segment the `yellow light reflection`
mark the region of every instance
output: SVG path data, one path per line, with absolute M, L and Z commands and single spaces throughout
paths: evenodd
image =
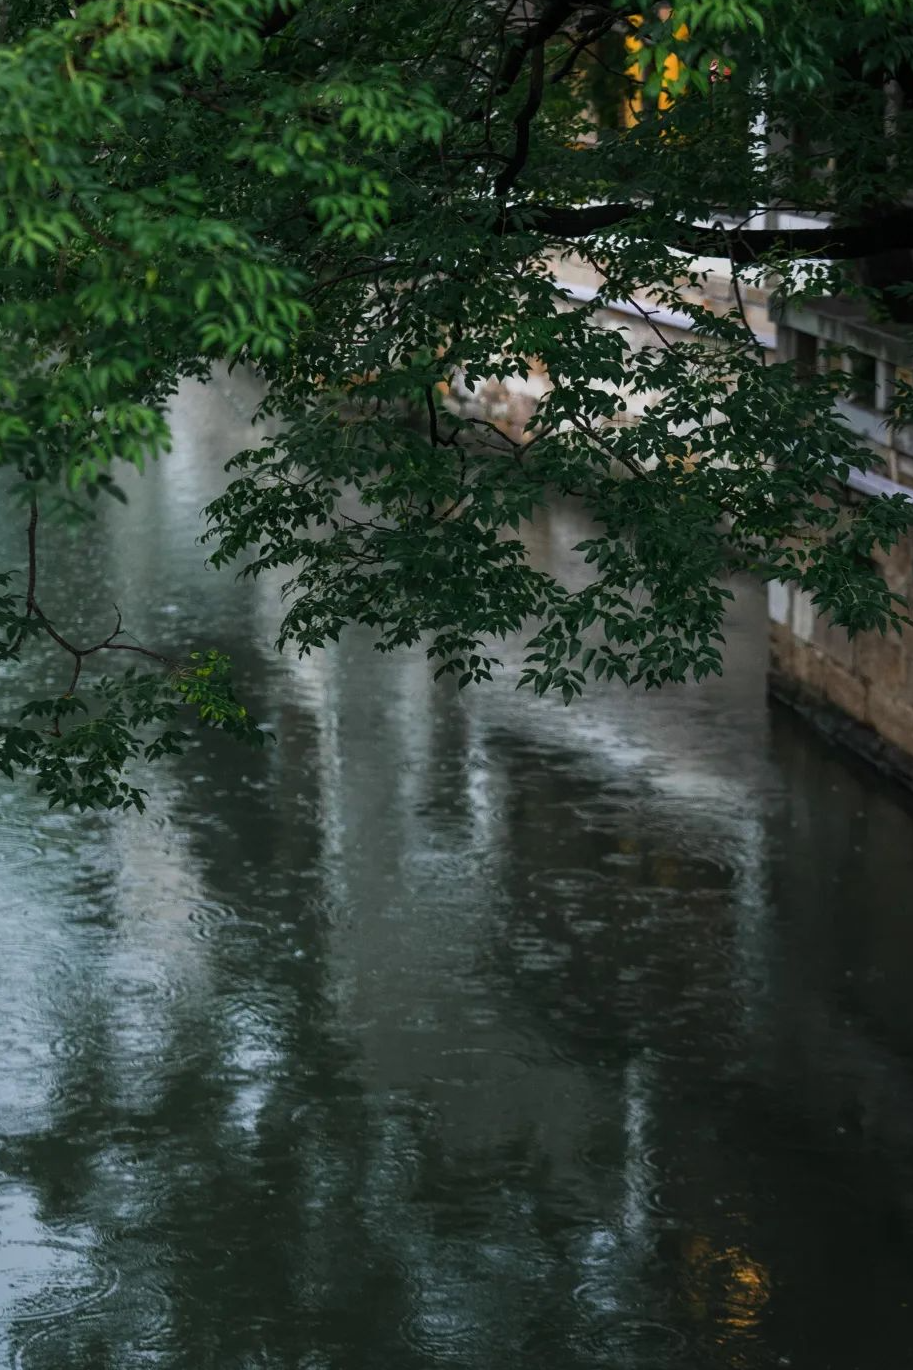
M 701 1320 L 711 1317 L 721 1329 L 739 1336 L 751 1336 L 756 1330 L 763 1311 L 771 1297 L 770 1271 L 741 1247 L 731 1246 L 718 1251 L 708 1237 L 698 1234 L 689 1240 L 684 1251 L 686 1270 L 685 1291 L 693 1316 Z

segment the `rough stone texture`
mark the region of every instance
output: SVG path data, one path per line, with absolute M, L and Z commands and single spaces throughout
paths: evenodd
M 868 722 L 868 701 L 869 691 L 867 685 L 833 659 L 824 658 L 823 693 L 827 700 L 859 722 L 864 723 Z
M 851 642 L 844 629 L 832 625 L 820 619 L 815 628 L 814 636 L 816 644 L 826 657 L 836 662 L 847 671 L 852 672 L 856 664 L 856 654 L 859 638 Z
M 879 567 L 890 589 L 897 593 L 906 594 L 910 588 L 911 576 L 913 572 L 913 540 L 905 538 L 887 553 L 881 548 L 875 549 L 873 559 Z
M 883 635 L 876 633 L 867 633 L 859 637 L 855 644 L 855 669 L 857 675 L 879 693 L 887 697 L 901 697 L 906 677 L 905 663 L 902 642 L 896 634 Z
M 896 698 L 872 691 L 869 696 L 869 722 L 878 733 L 913 759 L 913 707 L 900 701 Z
M 904 683 L 899 693 L 904 703 L 913 704 L 913 628 L 904 628 L 901 637 L 901 647 L 904 657 L 906 672 Z
M 803 643 L 801 639 L 797 641 L 793 661 L 793 670 L 797 680 L 808 690 L 819 696 L 825 697 L 825 667 L 826 659 L 823 653 L 811 644 Z
M 770 623 L 771 691 L 794 706 L 829 735 L 849 744 L 888 771 L 913 784 L 913 631 L 861 634 L 850 642 L 845 632 L 814 616 L 806 596 L 790 585 L 777 590 L 778 615 L 787 621 Z M 913 539 L 905 539 L 890 552 L 878 551 L 875 558 L 891 590 L 909 596 L 913 574 Z
M 787 625 L 773 622 L 770 626 L 770 644 L 771 670 L 787 675 L 791 675 L 793 668 L 793 659 L 797 646 Z
M 795 706 L 831 736 L 842 739 L 893 774 L 913 777 L 913 628 L 885 634 L 868 633 L 849 640 L 846 633 L 816 616 L 806 596 L 791 585 L 779 588 L 770 599 L 777 612 L 771 615 L 771 692 Z M 906 537 L 890 550 L 875 548 L 872 558 L 891 591 L 913 601 L 913 537 Z M 845 334 L 845 326 L 862 327 L 864 320 L 859 310 L 844 319 L 839 308 L 830 306 L 817 312 L 835 334 L 815 328 L 822 338 L 854 341 Z M 880 358 L 879 367 L 898 359 L 880 351 L 874 331 L 866 323 L 866 350 Z M 786 318 L 777 344 L 782 355 L 789 355 L 791 318 Z M 857 422 L 856 409 L 847 414 L 852 427 L 879 451 L 869 432 Z M 850 504 L 867 499 L 865 494 L 847 493 Z M 893 336 L 882 340 L 887 349 L 896 345 Z M 808 331 L 797 315 L 794 324 Z

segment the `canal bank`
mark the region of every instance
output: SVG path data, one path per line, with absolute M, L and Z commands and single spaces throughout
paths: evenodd
M 773 695 L 793 707 L 830 740 L 849 747 L 901 783 L 913 788 L 913 631 L 861 634 L 852 640 L 817 615 L 809 593 L 776 582 L 769 587 L 770 647 L 770 687 Z M 777 320 L 778 358 L 794 362 L 806 375 L 836 367 L 854 374 L 860 386 L 854 402 L 837 402 L 846 424 L 880 460 L 870 472 L 852 472 L 843 496 L 850 505 L 884 497 L 913 501 L 913 429 L 891 425 L 891 411 L 896 389 L 912 380 L 909 333 L 897 325 L 872 322 L 860 302 L 828 298 L 782 311 Z M 890 590 L 913 603 L 913 537 L 907 535 L 888 551 L 878 547 L 871 554 Z

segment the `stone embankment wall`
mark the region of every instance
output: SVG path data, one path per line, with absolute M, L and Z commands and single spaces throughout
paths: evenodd
M 829 736 L 843 741 L 906 784 L 913 785 L 913 631 L 863 634 L 850 641 L 844 631 L 832 627 L 816 615 L 808 594 L 776 583 L 769 588 L 771 654 L 770 693 L 797 708 Z M 911 362 L 908 339 L 898 327 L 869 323 L 857 302 L 820 301 L 802 311 L 788 310 L 778 321 L 778 355 L 799 361 L 811 370 L 836 365 L 858 370 L 864 382 L 858 402 L 841 404 L 846 422 L 882 460 L 869 474 L 853 473 L 847 498 L 852 501 L 901 494 L 913 499 L 913 433 L 908 429 L 895 430 L 887 423 L 893 386 L 909 379 Z M 906 537 L 889 552 L 877 551 L 874 557 L 890 589 L 913 600 L 913 539 Z M 841 362 L 840 348 L 848 349 Z
M 825 734 L 848 745 L 905 783 L 913 785 L 913 631 L 862 634 L 850 641 L 846 633 L 817 616 L 808 593 L 775 582 L 769 588 L 770 641 L 770 693 L 799 710 Z M 890 588 L 906 595 L 913 595 L 913 547 L 908 537 L 889 554 L 880 553 L 877 558 Z

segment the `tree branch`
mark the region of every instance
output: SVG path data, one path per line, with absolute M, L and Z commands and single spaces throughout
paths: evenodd
M 27 529 L 28 569 L 26 600 L 27 618 L 35 612 L 35 595 L 37 572 L 37 540 L 38 502 L 34 491 L 31 491 L 30 517 Z
M 541 47 L 558 32 L 569 18 L 582 7 L 578 0 L 548 0 L 538 20 L 516 35 L 508 47 L 496 79 L 489 89 L 486 106 L 475 109 L 467 117 L 467 122 L 489 120 L 492 101 L 508 92 L 519 77 L 528 54 Z M 502 22 L 502 28 L 507 19 L 507 14 Z
M 111 634 L 104 640 L 88 648 L 79 648 L 64 638 L 53 625 L 36 603 L 34 609 L 36 615 L 40 620 L 45 632 L 74 659 L 75 663 L 70 683 L 65 693 L 65 697 L 74 693 L 80 677 L 84 658 L 104 650 L 122 650 L 139 654 L 175 669 L 179 668 L 179 663 L 160 653 L 137 644 L 119 643 L 113 640 L 122 634 L 122 614 L 115 604 L 117 623 Z
M 676 221 L 664 238 L 667 246 L 719 257 L 722 245 L 734 264 L 750 264 L 771 251 L 780 251 L 794 256 L 839 259 L 856 259 L 894 250 L 913 249 L 913 208 L 901 208 L 885 213 L 877 223 L 837 225 L 811 229 L 749 229 L 722 230 Z M 532 232 L 565 238 L 585 237 L 625 223 L 644 213 L 645 208 L 628 202 L 582 207 L 564 207 L 535 204 L 507 206 L 494 229 L 500 236 L 520 232 Z
M 581 6 L 578 0 L 549 0 L 537 21 L 529 26 L 521 38 L 508 48 L 495 89 L 495 95 L 505 94 L 517 80 L 527 56 L 532 51 L 543 46 Z
M 766 357 L 763 344 L 759 341 L 749 321 L 744 303 L 738 269 L 738 265 L 735 260 L 730 237 L 725 240 L 730 260 L 731 268 L 730 272 L 736 306 L 742 322 L 748 334 L 752 340 L 752 345 L 757 353 L 762 366 L 766 365 Z
M 40 607 L 36 599 L 37 576 L 37 531 L 39 512 L 37 496 L 30 491 L 30 515 L 27 527 L 27 550 L 26 619 L 36 618 L 46 635 L 74 659 L 74 669 L 65 697 L 73 694 L 80 678 L 83 662 L 86 657 L 103 650 L 123 650 L 139 654 L 175 669 L 179 667 L 180 663 L 154 650 L 133 643 L 119 643 L 114 640 L 123 633 L 121 610 L 115 605 L 117 617 L 115 628 L 104 640 L 86 648 L 77 647 L 60 633 Z M 23 628 L 5 655 L 15 655 L 20 649 L 26 635 Z
M 117 241 L 95 228 L 87 218 L 73 198 L 70 204 L 71 212 L 85 232 L 99 245 L 109 250 L 121 253 L 131 257 L 138 257 L 136 251 L 128 245 Z
M 36 534 L 38 519 L 38 501 L 33 489 L 30 493 L 30 516 L 27 528 L 27 582 L 25 602 L 26 606 L 26 620 L 32 618 L 36 613 L 35 592 L 37 571 Z M 23 627 L 3 655 L 14 656 L 21 650 L 27 630 Z
M 525 103 L 515 120 L 516 133 L 514 150 L 508 163 L 499 173 L 494 182 L 495 193 L 501 197 L 512 186 L 527 160 L 529 150 L 531 123 L 542 101 L 544 78 L 544 47 L 540 45 L 533 50 L 528 95 Z
M 614 25 L 614 15 L 607 20 L 600 15 L 590 22 L 576 39 L 570 38 L 571 50 L 559 68 L 549 76 L 549 84 L 559 84 L 574 68 L 581 53 L 590 45 L 595 42 Z

